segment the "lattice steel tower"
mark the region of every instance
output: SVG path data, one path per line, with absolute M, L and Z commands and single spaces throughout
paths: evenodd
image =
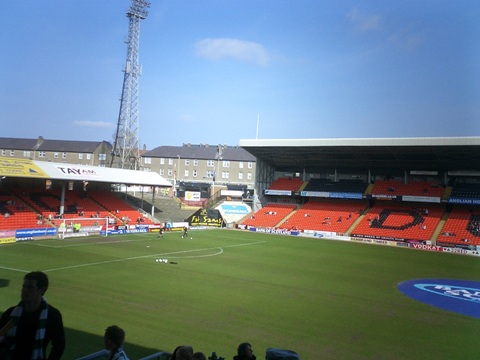
M 139 78 L 141 74 L 141 67 L 139 61 L 140 21 L 146 18 L 148 14 L 147 8 L 150 7 L 150 2 L 145 0 L 132 0 L 131 6 L 126 14 L 129 19 L 129 29 L 127 45 L 127 56 L 124 71 L 124 79 L 122 91 L 120 108 L 115 139 L 111 161 L 111 167 L 116 167 L 126 169 L 138 169 L 140 162 L 139 137 L 138 138 L 139 120 L 139 105 L 138 101 L 139 97 Z

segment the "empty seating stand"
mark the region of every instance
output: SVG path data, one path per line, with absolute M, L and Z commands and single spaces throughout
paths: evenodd
M 413 181 L 406 184 L 396 180 L 377 180 L 375 183 L 371 192 L 372 195 L 404 196 L 431 197 L 437 197 L 442 198 L 445 191 L 445 188 L 434 182 L 422 181 Z
M 439 223 L 444 211 L 443 206 L 436 204 L 389 204 L 380 202 L 373 206 L 351 233 L 353 236 L 378 238 L 385 239 L 424 241 L 430 240 Z
M 45 224 L 58 227 L 64 220 L 80 218 L 84 218 L 87 220 L 82 222 L 83 225 L 94 225 L 98 224 L 98 220 L 91 220 L 89 223 L 88 219 L 108 216 L 109 212 L 97 203 L 88 198 L 86 193 L 73 190 L 66 191 L 64 202 L 63 216 L 59 218 L 61 202 L 61 193 L 59 189 L 45 190 L 35 189 L 23 190 L 17 191 L 17 195 L 28 204 L 30 208 L 36 211 Z
M 68 190 L 65 195 L 63 217 L 59 217 L 61 202 L 61 194 L 59 189 L 46 190 L 42 189 L 32 189 L 16 188 L 11 193 L 6 191 L 0 193 L 0 230 L 11 230 L 36 228 L 59 227 L 61 223 L 70 219 L 84 218 L 82 226 L 95 225 L 102 225 L 96 218 L 112 217 L 119 223 L 122 217 L 128 218 L 128 223 L 154 224 L 150 219 L 111 193 L 107 192 L 96 192 L 88 193 L 75 190 Z
M 134 224 L 139 222 L 142 224 L 154 224 L 148 217 L 144 217 L 139 211 L 131 206 L 126 202 L 117 197 L 116 195 L 110 192 L 92 191 L 94 192 L 89 192 L 89 197 L 93 199 L 103 207 L 119 221 L 122 221 L 129 224 Z
M 305 186 L 304 191 L 310 191 L 325 192 L 332 193 L 330 192 L 351 193 L 360 193 L 362 194 L 366 191 L 367 185 L 363 180 L 340 180 L 337 182 L 332 181 L 329 179 L 310 179 L 307 185 Z
M 282 177 L 282 178 L 275 179 L 269 187 L 268 190 L 280 190 L 299 191 L 302 186 L 303 186 L 304 182 L 300 178 L 292 177 L 287 177 L 289 178 Z
M 295 229 L 303 231 L 308 230 L 313 230 L 329 232 L 334 232 L 338 234 L 344 234 L 353 224 L 358 218 L 367 205 L 362 202 L 356 201 L 350 201 L 310 200 L 279 226 L 280 228 L 289 229 Z
M 258 211 L 250 218 L 244 221 L 243 225 L 254 227 L 263 227 L 268 228 L 275 227 L 293 210 L 297 207 L 295 204 L 269 204 L 264 207 Z
M 10 230 L 34 228 L 42 228 L 46 226 L 43 220 L 39 219 L 38 214 L 33 211 L 28 205 L 19 198 L 6 192 L 1 194 L 0 195 L 0 230 Z
M 480 199 L 480 184 L 476 183 L 464 183 L 456 182 L 452 189 L 451 196 L 451 197 L 462 198 L 471 198 Z
M 471 208 L 458 206 L 453 209 L 452 210 L 437 239 L 437 242 L 446 245 L 480 245 L 480 209 L 476 208 Z

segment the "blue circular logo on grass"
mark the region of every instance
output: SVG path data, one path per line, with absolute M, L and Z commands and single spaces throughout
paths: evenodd
M 474 281 L 446 279 L 418 279 L 398 283 L 398 289 L 404 294 L 418 301 L 450 311 L 477 318 L 480 318 L 480 282 Z

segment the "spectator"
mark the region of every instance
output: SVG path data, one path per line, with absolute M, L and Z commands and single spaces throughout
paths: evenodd
M 245 342 L 240 344 L 237 349 L 237 355 L 232 359 L 237 360 L 255 360 L 256 358 L 254 354 L 250 343 Z
M 205 354 L 201 352 L 195 352 L 193 355 L 192 359 L 195 360 L 207 360 Z
M 128 358 L 124 350 L 123 351 L 123 346 L 125 338 L 125 333 L 123 329 L 115 325 L 113 325 L 108 327 L 105 331 L 104 338 L 105 348 L 110 351 L 108 359 L 111 360 L 128 360 Z
M 2 359 L 40 359 L 57 360 L 62 357 L 65 347 L 65 337 L 62 316 L 59 310 L 47 303 L 44 297 L 49 285 L 49 281 L 46 274 L 39 271 L 34 271 L 26 274 L 24 278 L 21 293 L 21 300 L 17 306 L 11 307 L 4 312 L 0 319 L 0 329 L 7 330 L 4 339 L 1 344 L 2 355 Z M 47 346 L 51 350 L 47 355 Z
M 188 345 L 182 345 L 177 347 L 174 351 L 172 355 L 171 360 L 192 360 L 194 352 L 192 347 Z

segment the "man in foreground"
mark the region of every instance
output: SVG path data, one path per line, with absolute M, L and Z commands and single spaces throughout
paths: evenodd
M 24 278 L 21 294 L 21 300 L 18 305 L 10 308 L 5 311 L 0 319 L 0 359 L 16 360 L 37 359 L 57 360 L 61 358 L 65 348 L 65 337 L 62 317 L 60 311 L 48 304 L 44 297 L 44 295 L 48 288 L 49 283 L 47 275 L 39 271 L 27 273 Z M 51 342 L 51 347 L 50 354 L 46 354 L 47 347 Z

